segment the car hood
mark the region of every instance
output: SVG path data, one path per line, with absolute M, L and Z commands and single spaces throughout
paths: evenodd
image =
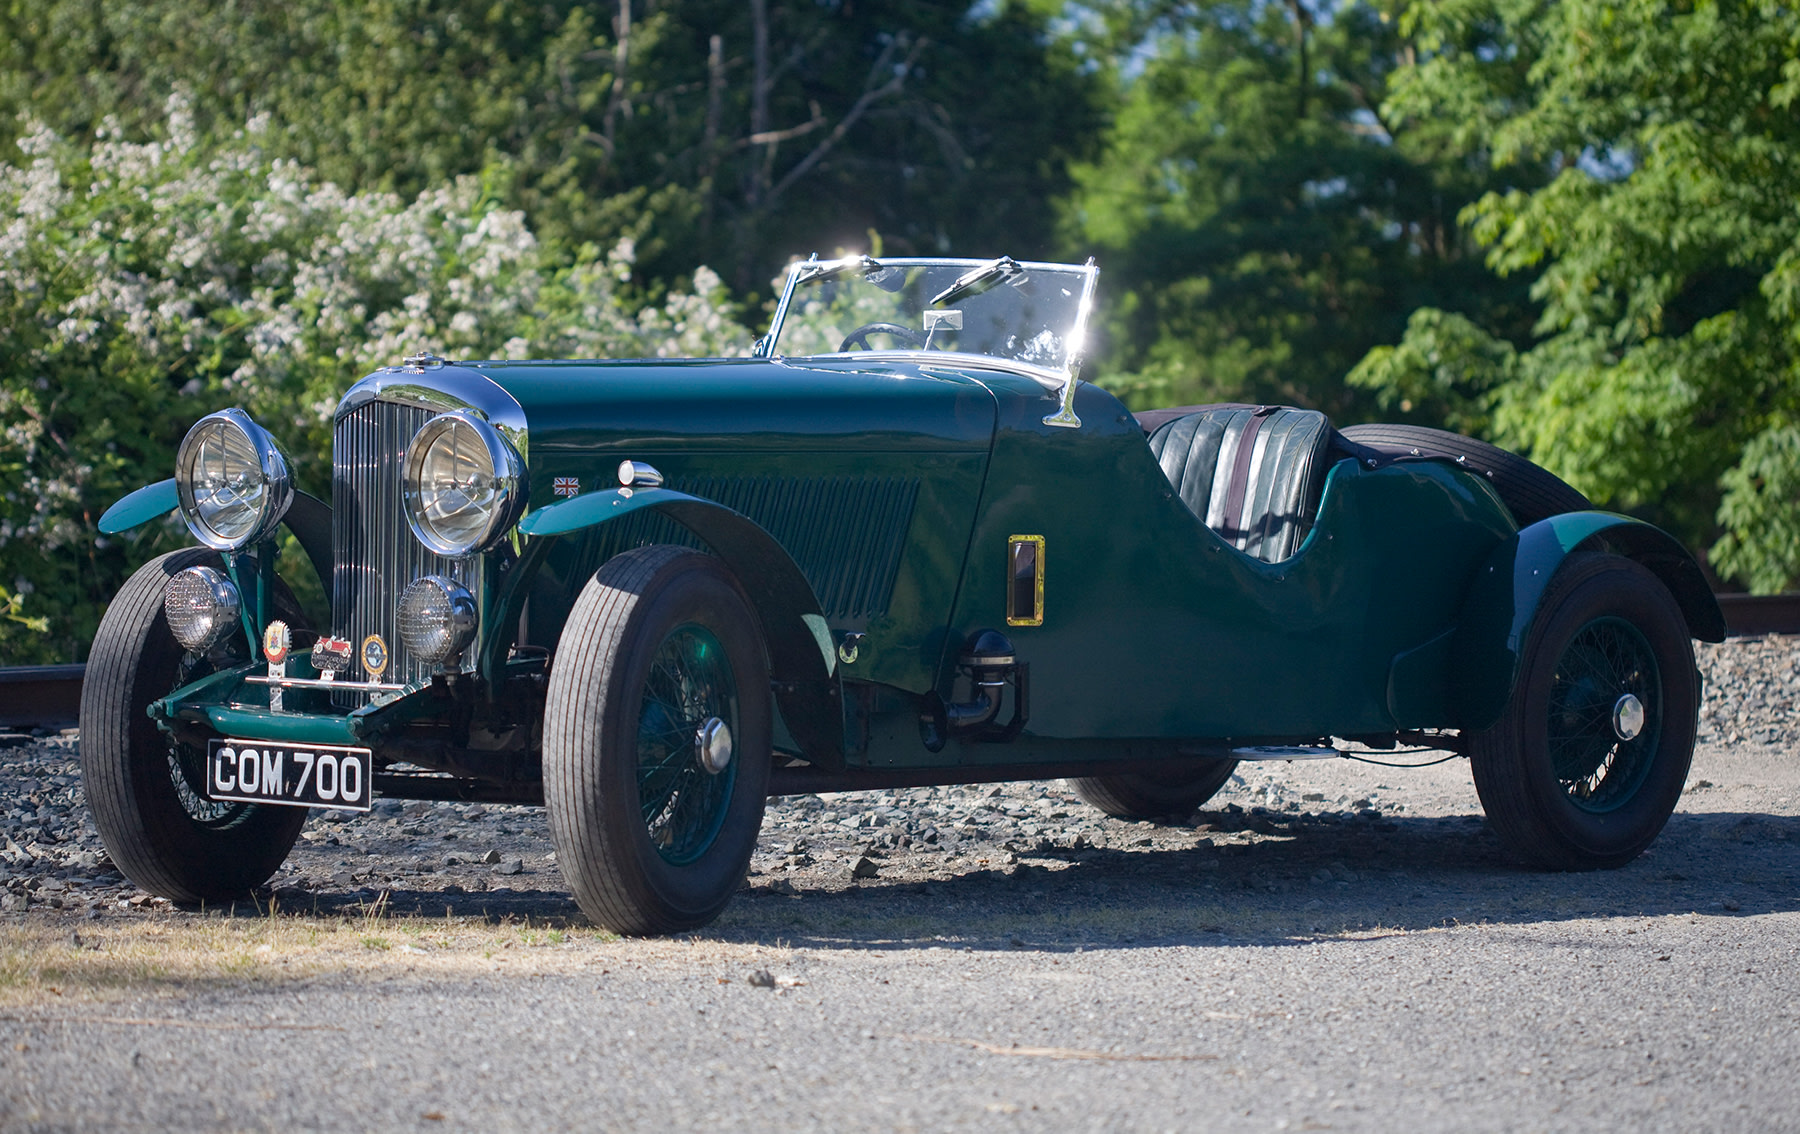
M 896 362 L 852 363 L 845 360 L 801 361 L 777 360 L 721 360 L 475 363 L 456 368 L 481 374 L 508 393 L 523 411 L 532 456 L 572 450 L 673 448 L 687 452 L 775 448 L 808 450 L 986 450 L 995 428 L 994 396 L 980 380 L 963 371 Z

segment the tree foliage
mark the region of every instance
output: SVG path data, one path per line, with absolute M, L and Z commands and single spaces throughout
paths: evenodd
M 287 442 L 308 488 L 324 490 L 330 406 L 355 377 L 421 346 L 454 355 L 731 354 L 751 340 L 711 263 L 752 304 L 791 253 L 884 243 L 890 253 L 1002 248 L 1022 257 L 1050 253 L 1052 201 L 1093 130 L 1092 80 L 1046 32 L 1047 15 L 1012 4 L 678 0 L 545 1 L 299 0 L 285 4 L 0 0 L 0 493 L 1 657 L 79 656 L 104 604 L 131 565 L 181 535 L 171 524 L 121 543 L 97 539 L 96 517 L 118 495 L 168 474 L 175 444 L 194 417 L 225 404 L 242 404 Z M 21 618 L 49 618 L 50 637 L 33 639 Z
M 359 376 L 421 347 L 460 357 L 719 355 L 745 352 L 750 342 L 715 275 L 703 268 L 691 272 L 696 288 L 641 310 L 619 291 L 633 264 L 630 242 L 568 260 L 538 242 L 519 212 L 502 207 L 503 187 L 465 176 L 409 200 L 384 192 L 348 193 L 261 149 L 262 128 L 243 131 L 228 144 L 202 148 L 179 101 L 166 127 L 146 143 L 123 140 L 104 127 L 90 148 L 38 127 L 19 140 L 30 164 L 0 167 L 0 442 L 0 577 L 21 600 L 9 613 L 50 619 L 48 639 L 15 620 L 0 622 L 0 658 L 73 657 L 91 637 L 99 612 L 132 566 L 184 534 L 173 520 L 118 541 L 100 538 L 95 524 L 106 506 L 134 488 L 169 476 L 177 443 L 194 418 L 226 405 L 241 405 L 287 444 L 302 487 L 328 497 L 329 421 L 339 395 Z
M 1494 166 L 1537 166 L 1545 183 L 1488 192 L 1463 213 L 1500 276 L 1537 275 L 1531 294 L 1543 307 L 1531 341 L 1514 354 L 1498 329 L 1471 312 L 1453 342 L 1436 333 L 1450 315 L 1420 313 L 1397 348 L 1373 353 L 1352 379 L 1392 397 L 1435 383 L 1450 399 L 1486 407 L 1495 439 L 1525 451 L 1598 501 L 1644 514 L 1710 551 L 1713 568 L 1767 591 L 1800 580 L 1800 445 L 1800 197 L 1800 11 L 1764 0 L 1455 0 L 1417 5 L 1407 16 L 1424 54 L 1395 81 L 1387 112 L 1394 121 L 1455 121 L 1460 146 Z
M 261 113 L 272 123 L 263 145 L 351 191 L 383 189 L 407 196 L 502 161 L 513 169 L 507 205 L 522 209 L 542 238 L 567 250 L 633 239 L 639 281 L 657 287 L 702 262 L 715 265 L 741 293 L 757 290 L 792 253 L 866 244 L 874 228 L 892 251 L 1005 250 L 1021 256 L 1049 252 L 1052 201 L 1092 133 L 1091 82 L 1026 7 L 922 0 L 818 3 L 794 0 L 612 0 L 603 6 L 567 0 L 295 0 L 194 5 L 186 0 L 0 0 L 0 113 L 24 108 L 69 138 L 88 137 L 110 115 L 129 133 L 153 126 L 169 92 L 187 91 L 201 133 L 229 132 Z
M 1373 408 L 1342 377 L 1373 346 L 1399 339 L 1410 311 L 1425 303 L 1473 310 L 1492 323 L 1528 328 L 1522 284 L 1493 280 L 1455 218 L 1498 174 L 1459 158 L 1438 122 L 1394 122 L 1384 108 L 1390 82 L 1413 48 L 1386 11 L 1367 4 L 1263 3 L 1259 0 L 1121 1 L 1094 10 L 1091 54 L 1109 58 L 1118 107 L 1099 159 L 1079 166 L 1066 214 L 1070 240 L 1099 249 L 1108 278 L 1108 380 L 1140 402 L 1271 401 L 1310 405 L 1352 418 Z
M 1135 402 L 1278 401 L 1474 432 L 1528 453 L 1600 502 L 1654 519 L 1709 553 L 1713 569 L 1763 591 L 1800 583 L 1800 13 L 1776 0 L 612 0 L 294 0 L 284 4 L 0 0 L 0 659 L 78 658 L 104 603 L 133 564 L 184 536 L 169 524 L 114 543 L 98 539 L 94 519 L 121 493 L 165 476 L 187 423 L 215 407 L 244 404 L 287 442 L 308 488 L 324 491 L 330 406 L 357 376 L 420 346 L 460 355 L 732 353 L 746 348 L 779 265 L 812 249 L 1101 258 L 1103 305 L 1091 373 Z

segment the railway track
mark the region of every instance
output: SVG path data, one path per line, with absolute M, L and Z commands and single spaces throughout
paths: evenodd
M 0 667 L 0 731 L 24 732 L 33 729 L 58 729 L 74 727 L 78 718 L 84 664 Z M 1771 633 L 1800 635 L 1800 592 L 1768 596 L 1725 594 L 1717 596 L 1731 636 L 1758 636 Z
M 24 731 L 35 728 L 56 729 L 74 726 L 78 719 L 84 664 L 0 667 L 0 730 Z
M 1733 636 L 1758 636 L 1771 633 L 1784 634 L 1800 634 L 1800 593 L 1785 593 L 1776 595 L 1721 594 L 1716 596 L 1726 621 L 1729 634 Z

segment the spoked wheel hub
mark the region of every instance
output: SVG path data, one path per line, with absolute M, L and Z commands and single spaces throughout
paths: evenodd
M 1620 617 L 1600 617 L 1585 624 L 1571 637 L 1555 668 L 1551 683 L 1548 724 L 1550 756 L 1557 780 L 1573 805 L 1592 814 L 1616 810 L 1632 798 L 1652 764 L 1660 738 L 1660 676 L 1654 652 L 1641 631 Z
M 658 645 L 644 689 L 637 733 L 638 787 L 643 818 L 651 842 L 666 861 L 679 865 L 694 861 L 710 847 L 724 819 L 735 778 L 731 722 L 735 717 L 736 688 L 725 653 L 717 639 L 706 628 L 690 624 L 677 627 Z

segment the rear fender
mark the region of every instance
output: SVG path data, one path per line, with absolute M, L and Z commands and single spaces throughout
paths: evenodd
M 1496 722 L 1510 699 L 1521 665 L 1524 646 L 1545 591 L 1562 562 L 1579 551 L 1603 550 L 1629 557 L 1654 573 L 1672 593 L 1694 638 L 1710 642 L 1723 641 L 1726 627 L 1719 607 L 1695 559 L 1672 536 L 1645 522 L 1610 513 L 1578 512 L 1558 514 L 1530 525 L 1496 548 L 1479 572 L 1461 610 L 1453 655 L 1457 660 L 1454 695 L 1461 728 L 1483 730 Z
M 297 490 L 282 522 L 289 528 L 312 564 L 328 594 L 332 580 L 332 531 L 330 506 L 314 497 Z M 104 534 L 115 534 L 126 531 L 168 514 L 180 505 L 174 478 L 169 478 L 134 491 L 113 504 L 101 517 L 97 527 Z
M 518 528 L 532 543 L 504 584 L 497 626 L 516 620 L 530 581 L 552 537 L 590 529 L 645 508 L 655 510 L 689 530 L 733 571 L 761 619 L 769 649 L 775 695 L 791 736 L 814 766 L 833 771 L 844 768 L 843 709 L 835 668 L 835 649 L 828 625 L 809 582 L 780 543 L 754 521 L 716 502 L 661 487 L 586 493 L 537 510 L 523 519 Z M 492 643 L 481 661 L 484 675 L 499 673 L 504 643 Z

